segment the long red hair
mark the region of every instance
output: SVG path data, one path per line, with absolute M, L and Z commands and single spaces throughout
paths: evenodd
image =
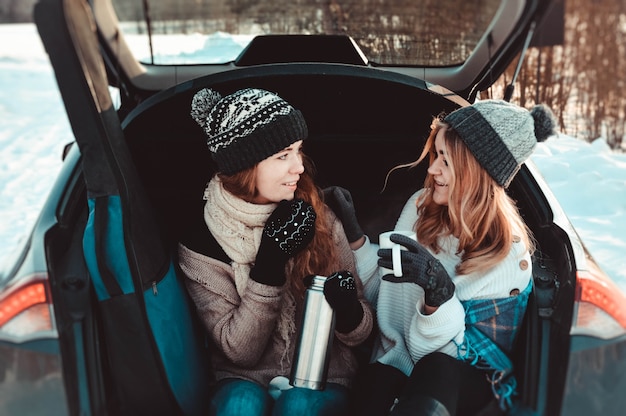
M 436 117 L 431 124 L 431 131 L 421 154 L 416 161 L 395 167 L 414 167 L 427 158 L 430 165 L 435 161 L 435 139 L 439 130 L 444 129 L 444 140 L 447 154 L 446 159 L 452 173 L 452 178 L 449 184 L 449 200 L 447 206 L 435 203 L 431 191 L 435 185 L 432 175 L 428 174 L 424 182 L 424 191 L 417 202 L 418 219 L 415 225 L 416 234 L 420 243 L 430 248 L 435 252 L 442 250 L 437 241 L 440 236 L 455 235 L 459 240 L 458 252 L 461 256 L 461 261 L 456 268 L 458 275 L 486 271 L 504 259 L 510 251 L 514 236 L 518 236 L 530 251 L 534 252 L 534 242 L 530 231 L 523 220 L 513 200 L 507 195 L 506 190 L 495 182 L 481 166 L 455 131 L 442 121 L 441 117 Z
M 310 158 L 302 153 L 304 170 L 298 182 L 298 187 L 295 193 L 295 198 L 300 198 L 311 204 L 317 214 L 314 237 L 312 241 L 305 249 L 295 256 L 288 272 L 288 279 L 292 293 L 295 299 L 303 299 L 305 288 L 303 282 L 304 277 L 313 274 L 328 276 L 333 272 L 337 271 L 338 257 L 334 248 L 327 208 L 322 199 L 320 188 L 314 183 L 315 167 Z M 258 192 L 256 188 L 256 166 L 233 175 L 219 175 L 225 189 L 232 194 L 245 200 L 250 201 L 256 197 Z

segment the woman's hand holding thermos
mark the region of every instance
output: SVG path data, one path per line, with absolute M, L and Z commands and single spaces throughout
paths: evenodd
M 363 310 L 359 301 L 354 276 L 348 271 L 339 271 L 330 275 L 325 282 L 324 287 L 324 294 L 327 301 L 335 312 L 336 320 L 335 329 L 340 332 L 347 333 L 355 329 L 359 324 L 363 317 Z

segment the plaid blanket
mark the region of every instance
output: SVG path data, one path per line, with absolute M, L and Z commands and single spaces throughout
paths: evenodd
M 476 367 L 484 370 L 491 375 L 491 382 L 494 395 L 498 400 L 501 408 L 505 410 L 512 407 L 512 400 L 516 393 L 517 383 L 513 373 L 513 365 L 508 355 L 511 351 L 519 329 L 522 323 L 532 286 L 532 280 L 524 291 L 515 296 L 497 299 L 479 300 L 470 300 L 461 302 L 464 307 L 466 316 L 465 321 L 466 325 L 464 341 L 460 344 L 457 343 L 457 358 L 469 362 Z

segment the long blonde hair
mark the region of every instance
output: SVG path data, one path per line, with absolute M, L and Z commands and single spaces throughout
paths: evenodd
M 314 181 L 315 169 L 312 161 L 306 155 L 302 154 L 305 169 L 298 182 L 298 187 L 295 193 L 295 198 L 300 198 L 311 204 L 317 215 L 314 238 L 310 244 L 301 252 L 295 256 L 292 266 L 288 273 L 288 277 L 291 291 L 295 299 L 303 299 L 305 288 L 303 282 L 304 277 L 313 274 L 329 276 L 332 272 L 337 271 L 338 259 L 333 242 L 327 208 L 322 199 L 320 190 Z M 219 175 L 225 189 L 232 194 L 247 201 L 251 201 L 257 196 L 256 179 L 257 171 L 256 166 L 229 176 L 220 174 Z
M 503 187 L 497 184 L 493 178 L 480 165 L 455 131 L 442 121 L 441 117 L 436 117 L 431 124 L 431 131 L 421 154 L 416 161 L 395 167 L 414 167 L 428 157 L 429 165 L 433 163 L 435 158 L 435 138 L 440 129 L 445 129 L 443 136 L 447 152 L 446 159 L 453 175 L 449 184 L 449 199 L 448 206 L 436 204 L 433 197 L 434 178 L 428 173 L 424 182 L 424 191 L 416 204 L 419 217 L 415 225 L 416 234 L 419 242 L 437 252 L 441 250 L 437 238 L 449 235 L 455 235 L 459 241 L 458 252 L 461 256 L 461 261 L 456 267 L 457 275 L 485 271 L 496 265 L 508 255 L 515 236 L 519 237 L 532 254 L 534 250 L 534 243 L 531 232 L 523 220 L 514 201 L 510 198 Z

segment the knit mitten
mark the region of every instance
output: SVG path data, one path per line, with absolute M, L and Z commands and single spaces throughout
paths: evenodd
M 315 228 L 316 213 L 311 205 L 300 199 L 295 199 L 291 201 L 284 200 L 279 203 L 277 207 L 269 217 L 265 225 L 255 263 L 250 272 L 250 277 L 257 282 L 273 286 L 281 286 L 286 282 L 285 267 L 288 260 L 306 247 L 313 239 Z
M 350 332 L 356 328 L 362 320 L 364 312 L 358 298 L 355 280 L 352 274 L 348 271 L 339 271 L 330 275 L 325 282 L 324 287 L 324 294 L 327 301 L 335 312 L 335 329 L 340 332 L 345 333 Z
M 392 234 L 389 239 L 395 243 L 403 245 L 409 250 L 400 250 L 403 275 L 400 278 L 390 274 L 383 276 L 383 280 L 399 283 L 406 282 L 411 282 L 417 284 L 423 288 L 425 292 L 425 302 L 427 306 L 438 307 L 452 297 L 455 289 L 454 284 L 446 271 L 439 261 L 433 256 L 422 246 L 414 240 L 406 236 L 399 234 Z M 393 269 L 392 257 L 392 249 L 380 249 L 378 252 L 379 258 L 378 265 L 389 269 Z
M 351 194 L 348 190 L 337 186 L 333 186 L 323 189 L 324 202 L 330 207 L 338 218 L 342 223 L 348 242 L 351 243 L 361 238 L 364 234 L 357 219 Z

